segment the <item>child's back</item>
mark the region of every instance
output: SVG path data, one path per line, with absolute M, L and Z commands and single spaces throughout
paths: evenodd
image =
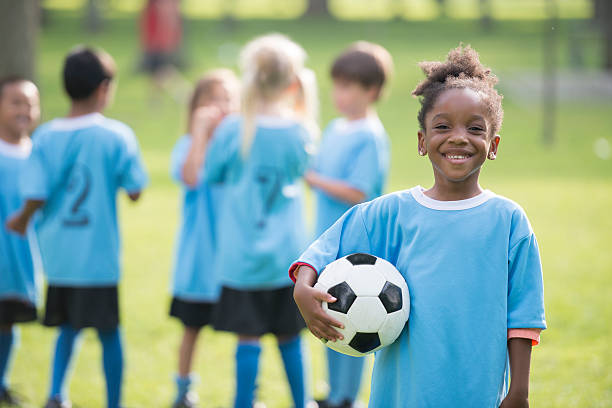
M 86 115 L 73 118 L 58 118 L 43 125 L 33 134 L 34 144 L 29 169 L 24 173 L 23 192 L 27 198 L 46 200 L 37 228 L 45 271 L 50 283 L 65 285 L 94 286 L 116 283 L 119 277 L 119 251 L 120 247 L 115 195 L 120 187 L 129 192 L 139 192 L 147 181 L 135 136 L 129 128 L 120 122 L 106 118 L 100 112 Z

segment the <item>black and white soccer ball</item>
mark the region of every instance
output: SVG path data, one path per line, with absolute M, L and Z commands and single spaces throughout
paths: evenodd
M 323 309 L 331 316 L 344 324 L 344 329 L 336 329 L 343 334 L 344 339 L 326 343 L 327 346 L 338 352 L 354 356 L 362 356 L 376 351 L 394 342 L 400 334 L 409 317 L 410 305 L 408 286 L 399 271 L 388 261 L 369 254 L 355 253 L 339 259 L 327 265 L 321 273 L 315 287 L 332 295 L 338 300 L 333 303 L 323 302 Z

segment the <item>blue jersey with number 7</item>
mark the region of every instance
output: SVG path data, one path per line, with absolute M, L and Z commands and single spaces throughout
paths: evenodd
M 249 153 L 242 154 L 242 118 L 232 114 L 217 127 L 207 154 L 204 167 L 204 177 L 208 182 L 225 184 L 225 197 L 218 219 L 218 247 L 216 265 L 223 286 L 239 289 L 265 289 L 278 288 L 292 284 L 285 270 L 305 246 L 306 242 L 303 211 L 303 199 L 301 178 L 309 163 L 310 136 L 305 128 L 295 121 L 277 117 L 257 116 L 255 120 L 255 132 Z
M 117 191 L 121 188 L 128 192 L 140 192 L 148 181 L 141 158 L 137 141 L 131 129 L 123 123 L 109 119 L 98 113 L 71 118 L 61 118 L 53 120 L 39 127 L 33 135 L 33 150 L 21 180 L 21 192 L 24 199 L 46 200 L 36 226 L 43 267 L 49 283 L 58 286 L 108 286 L 117 284 L 120 273 L 120 241 L 118 228 L 116 202 Z

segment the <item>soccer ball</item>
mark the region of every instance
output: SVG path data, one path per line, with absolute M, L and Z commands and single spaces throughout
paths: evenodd
M 408 287 L 400 272 L 388 261 L 368 254 L 356 253 L 339 259 L 327 265 L 321 273 L 315 287 L 332 295 L 338 300 L 333 303 L 323 302 L 322 307 L 331 316 L 345 325 L 344 329 L 336 329 L 344 335 L 344 340 L 330 341 L 325 344 L 336 351 L 353 356 L 363 356 L 374 352 L 394 342 L 400 334 L 409 317 L 410 303 Z

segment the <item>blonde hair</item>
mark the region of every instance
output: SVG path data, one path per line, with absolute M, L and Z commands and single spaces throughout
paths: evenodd
M 289 107 L 296 112 L 297 117 L 306 123 L 310 120 L 305 117 L 312 114 L 309 107 L 312 89 L 312 85 L 303 83 L 300 76 L 304 68 L 306 54 L 303 48 L 282 34 L 269 34 L 253 39 L 242 49 L 240 56 L 240 65 L 243 76 L 242 81 L 241 110 L 243 120 L 242 133 L 242 153 L 245 157 L 250 150 L 255 132 L 255 117 L 258 106 L 278 100 L 286 89 L 296 82 L 301 88 L 303 109 L 300 113 L 300 102 L 295 100 L 295 105 Z
M 230 98 L 238 100 L 240 96 L 239 93 L 239 81 L 236 75 L 232 70 L 223 68 L 209 70 L 203 74 L 197 82 L 191 95 L 188 108 L 188 122 L 187 127 L 191 126 L 194 111 L 196 110 L 200 98 L 204 95 L 209 95 L 213 90 L 215 85 L 221 85 L 225 87 L 230 95 Z

